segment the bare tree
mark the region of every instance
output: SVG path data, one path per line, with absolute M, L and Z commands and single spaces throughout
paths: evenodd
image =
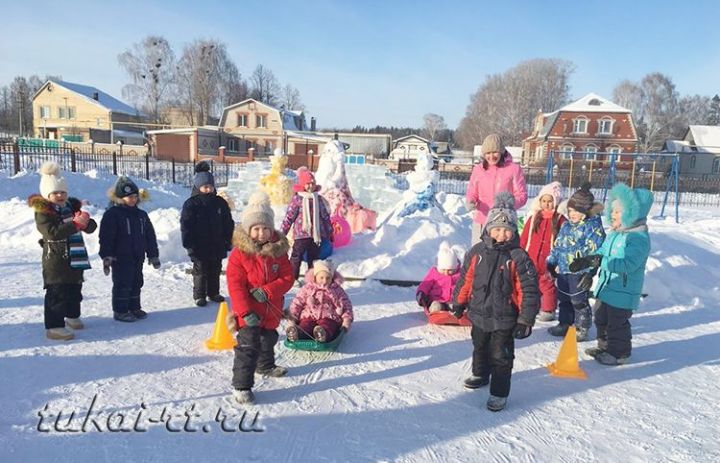
M 305 106 L 302 102 L 301 97 L 299 90 L 290 84 L 286 84 L 283 88 L 282 93 L 282 98 L 281 103 L 287 110 L 305 111 Z
M 255 69 L 250 77 L 250 81 L 251 89 L 250 93 L 251 97 L 259 101 L 272 105 L 277 105 L 280 94 L 280 86 L 278 81 L 273 72 L 261 64 L 259 64 Z
M 636 120 L 640 120 L 643 116 L 643 105 L 644 97 L 642 88 L 639 85 L 628 80 L 623 80 L 617 85 L 613 91 L 613 102 L 632 111 L 633 115 L 635 116 Z
M 447 127 L 443 117 L 437 114 L 433 113 L 428 113 L 423 116 L 424 126 L 424 133 L 428 136 L 430 140 L 435 141 L 438 133 L 439 132 L 446 129 Z
M 681 130 L 690 125 L 712 125 L 712 99 L 708 96 L 697 95 L 684 96 L 679 99 L 678 103 L 682 124 Z
M 221 95 L 222 105 L 227 106 L 243 101 L 249 97 L 249 91 L 247 83 L 242 77 L 235 65 L 231 63 L 227 64 L 225 68 Z
M 570 62 L 557 59 L 535 59 L 520 63 L 502 74 L 490 75 L 471 98 L 470 103 L 456 133 L 456 140 L 466 149 L 482 142 L 483 137 L 491 133 L 500 133 L 508 144 L 520 144 L 523 138 L 531 132 L 533 120 L 538 110 L 551 111 L 566 103 L 569 95 L 569 78 L 574 70 L 574 65 Z
M 711 101 L 710 108 L 710 112 L 709 116 L 708 125 L 720 125 L 720 96 L 716 94 Z
M 175 55 L 169 43 L 163 36 L 148 36 L 118 56 L 119 63 L 131 79 L 132 83 L 125 85 L 122 90 L 123 97 L 140 107 L 146 112 L 150 114 L 155 122 L 159 122 L 162 108 L 166 102 L 175 81 Z

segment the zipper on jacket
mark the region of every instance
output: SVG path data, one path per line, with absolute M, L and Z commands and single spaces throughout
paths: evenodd
M 623 281 L 623 287 L 626 287 L 627 285 L 627 273 L 623 273 L 622 275 Z
M 142 217 L 140 220 L 141 235 L 144 236 L 144 220 Z
M 127 232 L 130 237 L 131 235 L 131 227 L 129 218 L 126 218 Z

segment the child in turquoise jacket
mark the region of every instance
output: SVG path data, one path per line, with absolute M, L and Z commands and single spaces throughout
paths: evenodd
M 611 229 L 599 251 L 593 255 L 576 260 L 570 264 L 570 270 L 577 271 L 588 268 L 599 268 L 598 280 L 593 291 L 597 300 L 595 315 L 598 345 L 585 351 L 599 362 L 606 365 L 618 365 L 626 363 L 631 353 L 631 326 L 629 320 L 634 310 L 638 308 L 643 288 L 645 268 L 650 249 L 650 240 L 646 223 L 646 219 L 653 202 L 653 194 L 645 189 L 633 189 L 621 183 L 613 187 L 609 195 L 608 218 L 611 222 Z

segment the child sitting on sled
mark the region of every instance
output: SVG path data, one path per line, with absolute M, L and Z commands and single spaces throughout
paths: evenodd
M 288 340 L 293 342 L 299 339 L 308 339 L 312 338 L 319 342 L 329 342 L 336 338 L 343 329 L 348 331 L 353 321 L 353 314 L 352 305 L 347 294 L 342 288 L 343 278 L 334 268 L 332 262 L 325 260 L 316 260 L 305 276 L 305 284 L 299 291 L 289 307 L 290 319 L 286 331 Z
M 457 256 L 445 240 L 440 245 L 437 257 L 437 265 L 432 267 L 425 276 L 423 280 L 418 287 L 416 295 L 416 300 L 419 305 L 430 312 L 446 311 L 450 310 L 450 306 L 455 285 L 460 277 L 459 269 L 460 263 Z

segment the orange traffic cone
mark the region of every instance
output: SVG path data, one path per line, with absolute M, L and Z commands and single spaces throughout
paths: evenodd
M 212 336 L 208 339 L 205 342 L 206 347 L 211 350 L 224 350 L 233 348 L 236 344 L 236 340 L 230 332 L 226 324 L 226 319 L 228 311 L 226 302 L 222 302 L 219 307 L 218 311 Z
M 567 332 L 559 353 L 556 362 L 546 365 L 551 375 L 560 377 L 582 379 L 587 379 L 587 375 L 579 366 L 577 350 L 576 329 L 574 326 L 570 326 Z

